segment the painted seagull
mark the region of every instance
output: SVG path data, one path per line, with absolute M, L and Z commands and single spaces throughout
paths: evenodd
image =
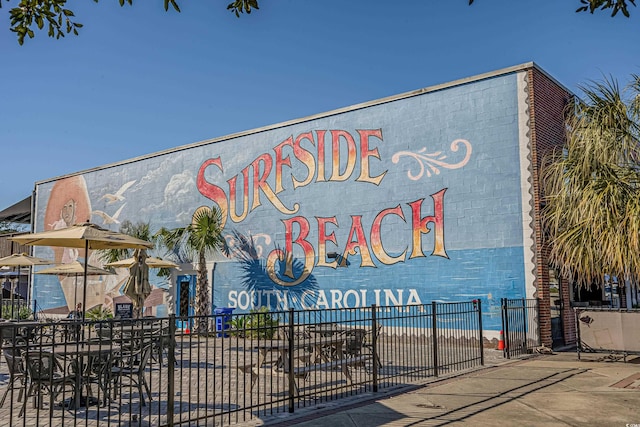
M 124 200 L 124 198 L 123 193 L 137 181 L 133 180 L 126 183 L 119 188 L 115 194 L 113 194 L 109 193 L 104 195 L 99 199 L 101 200 L 105 199 L 107 200 L 107 204 L 111 204 L 120 201 Z
M 92 211 L 92 215 L 96 215 L 101 217 L 103 221 L 103 224 L 112 224 L 114 223 L 119 224 L 120 222 L 118 219 L 119 216 L 126 203 L 125 203 L 111 216 L 102 211 L 98 210 L 96 210 Z

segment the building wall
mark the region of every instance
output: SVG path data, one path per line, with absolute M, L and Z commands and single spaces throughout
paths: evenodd
M 545 294 L 538 227 L 537 162 L 536 144 L 554 144 L 553 122 L 562 118 L 553 112 L 546 116 L 546 102 L 555 108 L 556 84 L 529 66 L 514 68 L 261 129 L 201 143 L 36 184 L 36 231 L 61 227 L 88 219 L 115 230 L 123 220 L 149 222 L 152 230 L 185 226 L 198 208 L 216 206 L 223 210 L 231 256 L 213 256 L 213 304 L 245 310 L 264 305 L 273 309 L 363 307 L 375 304 L 387 306 L 482 299 L 485 329 L 500 330 L 500 298 L 521 298 Z M 52 277 L 35 276 L 34 296 L 44 308 L 71 305 L 76 287 Z M 93 304 L 110 302 L 120 291 L 127 272 L 119 276 L 91 278 L 88 295 Z M 52 256 L 62 262 L 85 256 L 80 252 L 38 247 L 38 256 Z M 174 293 L 172 284 L 155 277 L 153 285 Z M 89 263 L 101 265 L 94 253 Z
M 540 324 L 542 343 L 551 347 L 551 325 L 550 310 L 551 298 L 549 292 L 549 269 L 548 260 L 549 248 L 544 239 L 541 223 L 540 212 L 543 202 L 543 196 L 540 184 L 540 169 L 545 154 L 551 150 L 560 148 L 564 144 L 565 138 L 564 122 L 563 118 L 566 108 L 571 105 L 572 95 L 540 70 L 534 68 L 528 71 L 528 80 L 533 89 L 529 94 L 531 125 L 532 159 L 531 164 L 534 193 L 532 210 L 534 219 L 533 228 L 535 235 L 536 281 L 537 297 L 540 302 Z M 561 310 L 565 343 L 575 343 L 575 322 L 570 309 L 568 289 L 568 280 L 562 280 L 564 306 Z

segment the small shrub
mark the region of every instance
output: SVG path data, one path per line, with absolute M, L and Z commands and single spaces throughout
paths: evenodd
M 91 320 L 95 321 L 112 319 L 113 315 L 110 309 L 101 307 L 103 306 L 100 306 L 92 308 L 85 313 L 85 320 Z
M 12 310 L 10 305 L 4 305 L 2 313 L 2 318 L 7 319 L 7 320 L 12 319 L 25 320 L 31 318 L 32 314 L 32 310 L 27 306 L 15 306 L 12 314 Z
M 277 330 L 278 321 L 270 314 L 267 307 L 261 307 L 258 309 L 253 309 L 246 315 L 238 315 L 233 318 L 230 323 L 232 329 L 230 332 L 235 336 L 250 338 L 272 339 L 274 336 Z

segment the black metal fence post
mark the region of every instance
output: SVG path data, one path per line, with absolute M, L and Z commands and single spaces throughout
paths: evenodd
M 520 354 L 523 354 L 527 352 L 528 344 L 529 331 L 529 327 L 527 313 L 527 300 L 524 298 L 521 299 L 522 309 L 522 322 L 523 334 L 520 351 Z
M 284 361 L 287 365 L 288 371 L 289 393 L 289 405 L 288 412 L 293 414 L 294 410 L 294 405 L 295 391 L 296 387 L 293 366 L 294 340 L 294 309 L 290 307 L 289 312 L 288 339 L 288 360 Z
M 510 360 L 510 354 L 509 350 L 510 346 L 509 337 L 510 336 L 509 329 L 509 321 L 508 302 L 507 298 L 502 298 L 501 302 L 503 315 L 503 332 L 504 344 L 503 356 Z
M 536 315 L 537 335 L 538 339 L 537 340 L 537 344 L 538 346 L 542 346 L 542 338 L 540 328 L 540 298 L 536 298 L 535 303 L 536 301 Z
M 435 301 L 432 301 L 431 305 L 432 307 L 432 326 L 433 354 L 434 374 L 435 378 L 439 376 L 438 361 L 438 349 L 437 326 L 437 306 Z
M 580 330 L 579 315 L 579 310 L 576 308 L 574 308 L 574 312 L 576 329 L 576 335 L 577 343 L 576 341 L 577 356 L 578 360 L 581 360 L 581 354 L 582 346 Z
M 373 392 L 378 392 L 378 366 L 379 362 L 378 357 L 378 340 L 377 333 L 378 329 L 377 320 L 377 308 L 376 304 L 372 304 L 371 309 L 372 316 L 371 319 L 372 343 L 373 355 L 372 388 Z
M 483 367 L 485 363 L 484 354 L 483 330 L 482 319 L 482 304 L 480 299 L 477 300 L 478 318 L 479 335 L 480 351 L 481 364 Z
M 168 373 L 167 382 L 167 426 L 172 427 L 174 424 L 174 408 L 175 386 L 175 369 L 176 361 L 175 357 L 176 335 L 176 318 L 174 313 L 169 316 L 169 329 L 168 327 L 169 341 L 167 359 L 167 367 Z

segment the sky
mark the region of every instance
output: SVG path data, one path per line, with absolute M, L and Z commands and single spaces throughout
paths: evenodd
M 478 0 L 470 7 L 467 0 L 424 0 L 408 2 L 373 0 L 259 0 L 260 9 L 237 18 L 225 8 L 231 0 L 178 0 L 182 13 L 164 11 L 162 0 L 135 0 L 133 6 L 120 7 L 117 0 L 103 0 L 97 3 L 87 1 L 67 2 L 83 26 L 79 36 L 69 35 L 56 41 L 41 30 L 21 47 L 9 27 L 9 9 L 17 3 L 4 3 L 0 11 L 0 211 L 30 195 L 36 182 L 192 143 L 291 120 L 533 61 L 571 91 L 579 95 L 581 85 L 613 77 L 623 87 L 633 74 L 640 74 L 640 7 L 631 9 L 631 18 L 611 17 L 609 13 L 575 13 L 580 0 Z

